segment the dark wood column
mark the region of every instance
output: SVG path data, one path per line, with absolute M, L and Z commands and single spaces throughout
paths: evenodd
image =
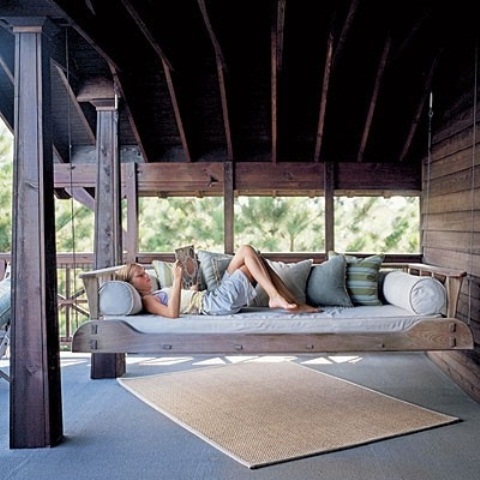
M 91 82 L 83 88 L 79 95 L 79 101 L 89 101 L 96 107 L 97 115 L 97 176 L 95 198 L 95 230 L 94 245 L 95 265 L 97 269 L 122 264 L 121 194 L 120 161 L 118 143 L 118 122 L 117 99 L 115 95 L 113 82 L 103 78 L 95 82 Z M 126 369 L 124 354 L 92 354 L 91 379 L 108 378 L 115 378 L 124 374 Z
M 43 34 L 48 27 L 41 19 L 23 19 L 22 25 L 14 25 L 15 43 L 15 65 L 14 148 L 12 294 L 12 321 L 10 408 L 10 448 L 30 448 L 54 446 L 63 438 L 58 326 L 54 198 L 53 191 L 53 155 L 50 119 L 51 115 L 50 92 L 50 65 L 47 38 Z
M 234 254 L 234 187 L 235 183 L 234 174 L 234 163 L 229 161 L 224 163 L 224 189 L 223 193 L 224 203 L 224 253 Z
M 125 195 L 127 202 L 127 234 L 125 240 L 125 262 L 132 262 L 137 261 L 139 240 L 138 225 L 138 190 L 136 168 L 136 163 L 132 162 L 129 162 L 124 165 L 125 169 L 124 171 Z
M 335 216 L 334 209 L 335 181 L 335 165 L 331 162 L 326 162 L 324 165 L 324 187 L 325 209 L 325 250 L 326 258 L 328 258 L 328 252 L 334 250 L 335 243 L 334 220 Z

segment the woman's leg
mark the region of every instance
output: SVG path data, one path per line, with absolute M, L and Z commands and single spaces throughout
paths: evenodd
M 255 249 L 248 245 L 244 245 L 239 248 L 226 270 L 231 274 L 238 269 L 242 270 L 251 282 L 256 281 L 264 288 L 269 298 L 269 304 L 270 308 L 283 308 L 291 310 L 312 311 L 319 310 L 303 304 L 299 304 L 297 300 L 278 275 L 273 270 L 263 258 L 259 256 Z

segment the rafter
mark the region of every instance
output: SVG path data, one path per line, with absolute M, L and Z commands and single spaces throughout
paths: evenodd
M 271 39 L 271 147 L 272 151 L 271 158 L 273 163 L 277 162 L 278 153 L 279 131 L 279 122 L 278 118 L 279 114 L 279 82 L 281 82 L 283 59 L 284 37 L 285 14 L 286 0 L 278 0 L 272 16 L 270 29 Z
M 333 66 L 337 63 L 342 54 L 344 50 L 344 46 L 349 32 L 355 18 L 359 4 L 359 0 L 351 0 L 351 1 L 347 15 L 343 24 L 341 32 L 338 38 L 337 44 L 335 46 L 334 51 Z
M 382 54 L 379 64 L 369 107 L 366 120 L 364 127 L 360 145 L 357 160 L 359 162 L 363 161 L 365 150 L 367 143 L 372 124 L 374 114 L 376 107 L 381 83 L 387 62 L 388 55 L 390 50 L 391 40 L 390 36 L 388 35 L 384 44 L 384 48 Z
M 320 101 L 319 115 L 315 147 L 314 156 L 314 162 L 319 162 L 321 153 L 325 124 L 325 117 L 331 73 L 333 50 L 333 36 L 331 30 L 327 39 L 327 48 L 325 60 L 323 79 Z
M 161 63 L 165 75 L 175 117 L 178 131 L 183 148 L 185 157 L 187 161 L 191 162 L 192 159 L 183 120 L 180 110 L 172 74 L 172 65 L 170 61 L 164 53 L 161 47 L 137 10 L 129 0 L 122 0 L 122 2 L 135 23 L 155 52 Z
M 210 39 L 214 48 L 220 94 L 222 109 L 223 120 L 227 149 L 227 161 L 234 161 L 234 156 L 230 118 L 229 114 L 226 76 L 227 68 L 223 52 L 215 32 L 212 26 L 204 0 L 198 0 L 199 7 Z
M 434 73 L 438 65 L 439 58 L 441 54 L 440 52 L 434 59 L 432 63 L 431 67 L 426 77 L 422 95 L 420 100 L 418 103 L 416 112 L 414 114 L 410 128 L 408 133 L 401 153 L 399 158 L 400 162 L 403 162 L 407 156 L 411 146 L 413 138 L 416 132 L 424 107 L 426 100 L 430 93 Z

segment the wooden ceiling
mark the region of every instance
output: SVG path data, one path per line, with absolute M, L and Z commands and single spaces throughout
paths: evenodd
M 237 2 L 221 0 L 10 0 L 0 2 L 0 93 L 0 114 L 11 127 L 13 120 L 14 36 L 12 32 L 12 18 L 48 17 L 52 56 L 52 87 L 54 146 L 57 162 L 93 162 L 95 158 L 96 112 L 91 100 L 106 91 L 118 96 L 120 142 L 122 161 L 155 162 L 290 162 L 419 163 L 427 152 L 430 94 L 433 90 L 433 126 L 458 104 L 458 83 L 472 80 L 468 75 L 474 68 L 474 9 L 465 2 L 357 0 L 244 0 Z

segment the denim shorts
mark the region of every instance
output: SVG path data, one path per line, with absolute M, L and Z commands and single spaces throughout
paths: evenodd
M 225 315 L 239 312 L 241 308 L 247 306 L 255 298 L 256 294 L 255 289 L 246 276 L 241 270 L 236 270 L 233 274 L 225 273 L 219 286 L 215 289 L 206 293 L 203 302 L 203 313 L 213 315 Z

